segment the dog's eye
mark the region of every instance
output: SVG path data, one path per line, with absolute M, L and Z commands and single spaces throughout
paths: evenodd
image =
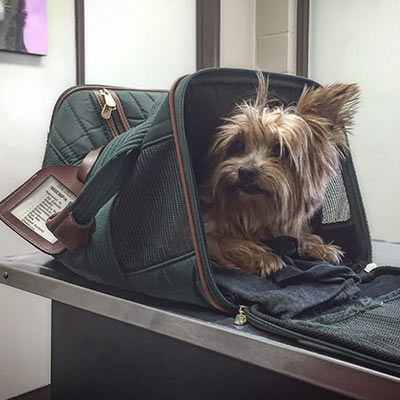
M 280 158 L 286 158 L 289 156 L 289 152 L 287 148 L 283 143 L 282 147 L 279 143 L 272 147 L 271 151 L 274 156 Z
M 237 139 L 232 142 L 227 151 L 226 154 L 228 157 L 237 155 L 241 154 L 245 151 L 245 147 L 243 142 L 239 139 Z

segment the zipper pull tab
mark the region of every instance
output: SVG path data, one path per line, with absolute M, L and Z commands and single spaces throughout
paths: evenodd
M 100 90 L 100 93 L 104 98 L 105 103 L 102 109 L 101 115 L 104 119 L 108 120 L 111 116 L 112 111 L 116 109 L 116 103 L 114 99 L 110 93 L 107 89 L 104 88 Z
M 238 326 L 242 326 L 246 324 L 247 322 L 247 318 L 244 312 L 244 309 L 249 308 L 246 306 L 240 306 L 239 309 L 238 313 L 235 317 L 234 321 L 234 325 Z

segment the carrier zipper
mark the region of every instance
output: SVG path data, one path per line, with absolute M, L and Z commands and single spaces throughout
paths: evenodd
M 234 321 L 234 325 L 238 326 L 242 326 L 248 323 L 247 318 L 247 317 L 244 311 L 244 310 L 249 307 L 241 305 L 239 308 L 238 313 L 235 317 Z
M 112 110 L 113 112 L 116 108 L 116 103 L 113 96 L 111 94 L 106 88 L 102 88 L 99 92 L 100 92 L 101 96 L 103 96 L 103 104 L 102 108 L 101 115 L 104 119 L 108 120 L 111 118 Z
M 175 92 L 181 80 L 185 78 L 185 75 L 175 81 L 169 93 L 169 104 L 170 116 L 179 170 L 183 192 L 188 213 L 189 228 L 190 228 L 195 255 L 196 264 L 199 275 L 201 288 L 205 297 L 213 307 L 220 311 L 230 314 L 235 307 L 221 294 L 215 292 L 219 289 L 215 289 L 209 281 L 210 277 L 207 275 L 211 272 L 208 269 L 208 263 L 203 267 L 203 260 L 200 252 L 194 217 L 191 201 L 192 199 L 188 189 L 188 184 L 187 179 L 191 177 L 185 175 L 185 164 L 187 161 L 187 155 L 181 149 L 178 131 L 174 100 Z M 182 148 L 187 150 L 184 144 Z
M 121 125 L 124 131 L 125 132 L 131 129 L 131 126 L 127 118 L 125 113 L 121 102 L 119 97 L 118 96 L 113 90 L 109 89 L 109 92 L 113 98 L 115 102 L 116 106 L 116 108 L 120 122 Z
M 105 119 L 113 137 L 117 136 L 121 133 L 125 132 L 131 129 L 130 124 L 123 109 L 122 104 L 117 94 L 113 90 L 105 88 L 101 88 L 100 90 L 94 90 L 94 93 L 100 105 L 101 109 L 101 116 Z M 118 112 L 114 113 L 115 109 Z
M 110 94 L 106 88 L 102 88 L 98 90 L 99 89 L 92 90 L 99 104 L 101 110 L 101 114 L 102 118 L 106 121 L 108 127 L 113 137 L 116 137 L 120 134 L 113 119 L 111 116 L 112 111 L 116 108 L 116 104 L 113 97 Z

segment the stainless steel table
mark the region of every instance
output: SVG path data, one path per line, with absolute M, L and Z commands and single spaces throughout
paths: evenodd
M 189 399 L 206 398 L 288 399 L 293 398 L 337 399 L 346 397 L 362 399 L 400 399 L 400 378 L 310 349 L 298 342 L 291 342 L 255 329 L 248 325 L 237 327 L 233 325 L 233 318 L 217 312 L 149 299 L 88 282 L 72 273 L 48 256 L 38 253 L 0 259 L 0 283 L 52 299 L 52 398 L 87 398 Z

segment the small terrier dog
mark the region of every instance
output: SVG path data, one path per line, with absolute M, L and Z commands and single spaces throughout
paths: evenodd
M 319 236 L 312 234 L 308 225 L 311 218 L 322 204 L 327 182 L 337 169 L 348 148 L 344 130 L 351 128 L 359 99 L 358 85 L 335 84 L 318 88 L 304 88 L 296 107 L 269 107 L 268 85 L 260 72 L 256 98 L 243 102 L 237 106 L 219 129 L 208 154 L 209 170 L 205 181 L 200 188 L 200 198 L 204 206 L 203 218 L 210 257 L 221 266 L 263 276 L 267 276 L 283 267 L 283 260 L 262 242 L 280 236 L 292 236 L 299 239 L 302 252 L 314 259 L 336 264 L 340 262 L 343 252 L 335 245 L 325 244 Z

